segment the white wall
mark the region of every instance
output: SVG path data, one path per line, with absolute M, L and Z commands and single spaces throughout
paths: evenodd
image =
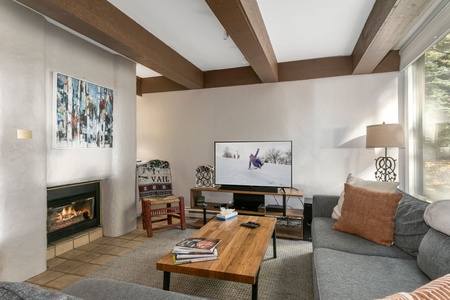
M 135 172 L 136 146 L 135 124 L 136 116 L 135 63 L 107 52 L 49 23 L 41 16 L 12 1 L 0 1 L 0 132 L 0 280 L 18 281 L 25 280 L 46 270 L 46 212 L 47 208 L 46 189 L 50 186 L 97 179 L 102 179 L 102 221 L 105 235 L 118 236 L 136 228 L 135 191 Z M 114 147 L 110 149 L 88 149 L 64 150 L 52 148 L 53 129 L 52 76 L 53 70 L 114 89 Z M 33 131 L 33 140 L 16 139 L 16 129 L 27 129 Z
M 374 180 L 374 159 L 381 154 L 381 150 L 365 149 L 366 126 L 384 122 L 398 122 L 398 72 L 371 75 L 349 76 L 290 82 L 152 94 L 145 95 L 137 99 L 137 157 L 144 161 L 156 158 L 168 160 L 171 164 L 175 192 L 184 196 L 189 206 L 189 189 L 195 185 L 195 170 L 198 165 L 214 164 L 213 149 L 214 140 L 293 140 L 293 186 L 304 191 L 307 198 L 315 194 L 339 194 L 349 172 L 368 180 Z M 299 202 L 292 198 L 288 204 L 294 207 Z M 392 149 L 391 155 L 397 158 L 397 152 Z M 271 203 L 274 199 L 266 199 L 266 203 Z

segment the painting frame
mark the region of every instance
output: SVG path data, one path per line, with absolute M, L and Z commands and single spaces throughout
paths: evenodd
M 97 148 L 113 148 L 113 122 L 114 90 L 91 82 L 58 72 L 53 72 L 53 112 L 54 117 L 53 126 L 53 147 L 57 149 L 74 149 Z

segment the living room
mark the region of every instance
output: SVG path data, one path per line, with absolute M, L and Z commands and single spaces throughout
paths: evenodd
M 44 271 L 46 267 L 46 230 L 45 226 L 47 187 L 93 180 L 102 180 L 102 223 L 105 236 L 116 237 L 136 229 L 136 202 L 135 176 L 136 160 L 164 159 L 171 163 L 175 191 L 188 201 L 189 189 L 195 185 L 195 170 L 199 165 L 214 164 L 213 142 L 223 140 L 293 140 L 293 187 L 304 190 L 306 198 L 318 194 L 339 194 L 349 173 L 357 174 L 360 178 L 374 179 L 374 159 L 383 154 L 383 149 L 365 149 L 366 126 L 385 123 L 404 123 L 404 72 L 396 72 L 344 76 L 285 82 L 146 94 L 136 97 L 136 64 L 120 55 L 113 54 L 54 25 L 40 15 L 12 1 L 0 2 L 0 20 L 3 40 L 9 41 L 0 49 L 1 71 L 1 135 L 2 139 L 0 205 L 0 242 L 2 249 L 0 256 L 0 280 L 25 280 Z M 53 125 L 52 72 L 59 72 L 112 88 L 115 92 L 114 115 L 114 148 L 62 150 L 53 148 Z M 389 149 L 389 155 L 398 159 L 397 173 L 401 188 L 406 188 L 407 168 L 406 149 Z M 16 139 L 17 129 L 32 130 L 32 139 Z

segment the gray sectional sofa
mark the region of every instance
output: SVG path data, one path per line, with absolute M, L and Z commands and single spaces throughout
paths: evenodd
M 143 299 L 162 300 L 192 300 L 205 299 L 192 296 L 135 284 L 106 279 L 99 279 L 87 278 L 76 282 L 60 292 L 49 291 L 21 282 L 0 282 L 0 299 L 17 300 L 27 299 L 40 300 L 122 300 L 126 299 L 135 300 Z
M 394 233 L 394 245 L 388 247 L 370 241 L 354 235 L 331 229 L 336 220 L 331 218 L 333 209 L 337 205 L 339 196 L 333 196 L 317 195 L 313 196 L 313 218 L 312 222 L 314 298 L 323 300 L 334 299 L 379 299 L 400 292 L 410 292 L 435 279 L 450 273 L 450 236 L 427 225 L 424 220 L 424 213 L 429 204 L 404 193 L 396 211 Z M 450 223 L 438 226 L 438 229 L 445 227 Z M 450 209 L 446 215 L 450 216 Z

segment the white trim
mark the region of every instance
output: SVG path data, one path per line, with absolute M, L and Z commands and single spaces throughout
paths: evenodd
M 415 61 L 419 57 L 430 47 L 437 42 L 448 33 L 450 32 L 450 0 L 443 0 L 434 10 L 418 29 L 400 49 L 400 70 L 403 70 Z

